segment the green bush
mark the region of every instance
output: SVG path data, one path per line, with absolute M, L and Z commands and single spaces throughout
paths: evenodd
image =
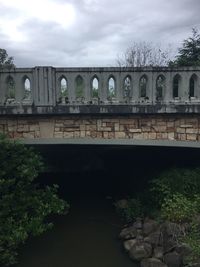
M 57 192 L 57 186 L 41 188 L 33 181 L 44 168 L 41 157 L 32 149 L 18 143 L 9 141 L 0 135 L 0 266 L 9 266 L 17 262 L 17 253 L 19 245 L 25 242 L 29 236 L 39 235 L 48 229 L 52 227 L 52 223 L 48 222 L 48 215 L 53 214 L 62 214 L 66 212 L 69 207 L 67 203 L 58 197 Z
M 179 193 L 185 196 L 190 198 L 196 194 L 200 194 L 200 169 L 198 168 L 192 170 L 190 169 L 182 169 L 174 168 L 176 169 L 171 169 L 164 172 L 160 174 L 160 176 L 154 179 L 150 182 L 150 187 L 151 197 L 155 206 L 158 208 L 160 208 L 164 200 L 164 199 L 169 198 L 173 195 L 177 193 Z
M 195 223 L 192 223 L 190 229 L 188 232 L 184 237 L 182 240 L 182 242 L 186 243 L 191 248 L 191 252 L 185 259 L 185 260 L 184 264 L 188 266 L 194 266 L 195 263 L 199 263 L 200 261 L 200 225 Z
M 190 199 L 183 195 L 179 193 L 176 193 L 169 197 L 169 196 L 165 198 L 162 204 L 161 209 L 161 216 L 165 219 L 172 222 L 180 223 L 187 222 L 191 222 L 192 218 L 198 213 L 197 206 L 195 199 Z
M 132 198 L 128 198 L 130 199 L 127 199 L 127 204 L 122 207 L 123 206 L 118 205 L 118 202 L 115 203 L 115 206 L 117 211 L 124 220 L 128 223 L 134 220 L 138 217 L 142 217 L 143 215 L 143 208 L 142 204 L 139 199 Z

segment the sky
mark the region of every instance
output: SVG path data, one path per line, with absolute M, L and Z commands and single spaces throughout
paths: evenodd
M 177 47 L 181 46 L 183 40 L 188 38 L 193 27 L 200 28 L 200 0 L 35 0 L 31 1 L 27 0 L 0 0 L 0 48 L 6 49 L 9 55 L 14 57 L 14 61 L 17 67 L 51 66 L 60 67 L 69 67 L 116 66 L 116 59 L 120 56 L 135 42 L 140 42 L 145 41 L 160 45 L 164 48 L 170 46 L 175 54 Z

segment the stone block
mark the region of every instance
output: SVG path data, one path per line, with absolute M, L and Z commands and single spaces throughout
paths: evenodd
M 63 138 L 63 132 L 55 132 L 54 135 L 55 138 Z
M 140 129 L 135 129 L 131 128 L 130 130 L 129 128 L 129 132 L 134 133 L 141 133 L 143 131 Z
M 187 128 L 186 130 L 186 134 L 197 134 L 198 133 L 198 129 L 191 128 Z
M 125 138 L 126 137 L 125 132 L 117 132 L 116 131 L 115 136 L 117 139 Z
M 64 132 L 63 135 L 64 138 L 73 138 L 74 136 L 74 132 Z
M 149 139 L 154 140 L 156 139 L 156 133 L 149 133 L 148 136 L 149 134 Z
M 197 139 L 197 135 L 195 134 L 187 134 L 186 137 L 187 140 L 190 141 L 196 141 Z
M 120 126 L 119 123 L 120 122 L 116 122 L 114 125 L 114 129 L 115 131 L 119 131 Z
M 30 132 L 31 131 L 38 131 L 39 129 L 39 125 L 29 125 Z
M 28 138 L 33 139 L 35 138 L 35 136 L 34 132 L 27 132 L 29 133 L 25 132 L 23 134 L 23 138 L 25 138 L 30 139 Z
M 170 132 L 169 134 L 168 132 L 168 139 L 170 140 L 174 140 L 175 139 L 175 135 L 174 132 Z
M 86 133 L 85 131 L 80 131 L 80 137 L 85 137 Z
M 183 128 L 177 127 L 176 130 L 177 133 L 185 133 L 185 128 Z

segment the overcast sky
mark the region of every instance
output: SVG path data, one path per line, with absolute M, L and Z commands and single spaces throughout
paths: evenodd
M 117 55 L 121 53 L 134 42 L 145 41 L 164 44 L 171 43 L 173 47 L 177 47 L 181 45 L 182 40 L 189 36 L 192 27 L 198 27 L 200 30 L 200 0 L 31 0 L 0 0 L 0 48 L 6 49 L 10 55 L 14 56 L 15 64 L 19 67 L 29 67 L 41 65 L 62 66 L 115 66 Z

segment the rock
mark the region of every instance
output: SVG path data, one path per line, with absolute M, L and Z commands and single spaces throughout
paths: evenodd
M 190 255 L 191 251 L 192 253 L 192 248 L 187 244 L 184 243 L 180 244 L 177 246 L 176 245 L 175 251 L 182 256 L 186 256 Z
M 171 252 L 164 255 L 164 261 L 167 265 L 169 267 L 180 267 L 181 265 L 181 256 L 175 251 L 173 252 Z
M 123 244 L 126 251 L 129 252 L 129 251 L 133 245 L 135 245 L 137 241 L 136 239 L 132 239 L 124 241 L 124 243 Z
M 164 253 L 168 253 L 172 251 L 176 248 L 177 244 L 177 241 L 172 238 L 174 237 L 164 237 L 163 243 Z
M 119 236 L 120 239 L 126 240 L 135 238 L 137 234 L 137 232 L 134 226 L 131 226 L 123 229 L 122 230 Z
M 129 256 L 132 260 L 139 261 L 145 258 L 147 258 L 151 257 L 152 253 L 152 246 L 149 244 L 148 243 L 144 243 L 140 244 L 136 243 L 137 244 L 134 244 L 131 248 L 129 252 Z
M 178 237 L 182 235 L 182 229 L 180 225 L 175 223 L 170 222 L 166 222 L 162 224 L 161 228 L 161 232 L 165 233 L 168 236 L 174 236 Z
M 188 256 L 192 253 L 192 249 L 188 244 L 182 243 L 183 244 L 179 244 L 175 249 L 175 250 L 181 257 L 183 265 L 188 265 Z
M 155 247 L 155 246 L 159 246 L 159 245 L 161 246 L 163 242 L 162 236 L 160 231 L 158 229 L 157 231 L 152 233 L 147 237 L 144 238 L 144 241 L 151 244 Z
M 142 267 L 167 267 L 167 265 L 160 260 L 155 258 L 149 258 L 147 259 L 143 259 L 140 264 L 141 266 Z
M 143 232 L 145 236 L 146 234 L 146 236 L 150 234 L 151 234 L 151 233 L 156 231 L 158 227 L 158 223 L 156 221 L 149 219 L 145 219 L 143 226 Z
M 118 201 L 115 203 L 115 206 L 120 209 L 124 209 L 128 207 L 128 201 L 126 199 L 122 199 Z
M 143 228 L 142 219 L 141 218 L 137 218 L 133 225 L 136 229 L 142 229 Z
M 194 263 L 190 266 L 193 267 L 200 267 L 200 263 Z
M 163 247 L 159 246 L 154 248 L 154 252 L 153 256 L 158 259 L 161 259 L 162 261 L 163 257 Z

